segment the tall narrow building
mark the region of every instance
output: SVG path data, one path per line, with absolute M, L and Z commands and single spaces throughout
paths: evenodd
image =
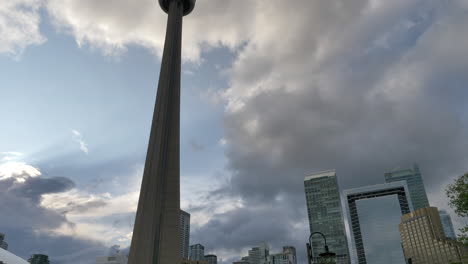
M 409 189 L 410 195 L 412 201 L 413 209 L 416 210 L 423 208 L 429 207 L 429 203 L 420 170 L 418 165 L 414 164 L 412 168 L 402 169 L 396 170 L 389 172 L 385 173 L 385 181 L 388 183 L 392 182 L 405 180 L 407 183 Z
M 180 230 L 180 239 L 181 241 L 180 254 L 182 258 L 187 259 L 189 258 L 189 249 L 190 229 L 190 214 L 182 210 L 180 210 L 180 226 L 179 224 Z
M 444 210 L 439 210 L 441 221 L 445 235 L 447 238 L 456 239 L 456 236 L 453 225 L 452 220 L 449 214 Z
M 350 260 L 349 255 L 343 215 L 337 178 L 335 170 L 329 170 L 312 174 L 304 178 L 305 194 L 306 198 L 310 232 L 322 232 L 326 237 L 328 246 L 331 251 L 337 254 L 337 264 L 349 264 Z M 318 236 L 312 236 L 312 249 L 313 257 L 317 257 L 324 249 L 324 242 L 322 237 Z

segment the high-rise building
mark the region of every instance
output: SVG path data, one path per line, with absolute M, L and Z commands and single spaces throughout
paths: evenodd
M 385 181 L 388 183 L 392 182 L 405 180 L 407 183 L 412 202 L 413 208 L 415 210 L 419 210 L 417 209 L 429 207 L 429 203 L 420 170 L 418 165 L 414 164 L 412 168 L 395 170 L 390 172 L 385 173 Z
M 190 260 L 201 261 L 205 260 L 204 259 L 204 246 L 200 244 L 190 245 Z
M 305 177 L 304 182 L 310 232 L 321 232 L 326 236 L 329 249 L 337 254 L 337 264 L 349 264 L 350 261 L 341 203 L 339 189 L 335 170 L 330 170 L 313 174 Z M 324 251 L 324 240 L 319 236 L 312 236 L 312 246 L 311 244 L 313 256 L 316 257 Z
M 180 252 L 181 257 L 187 259 L 189 258 L 189 249 L 190 229 L 190 214 L 182 210 L 180 210 L 180 239 L 181 243 Z
M 48 256 L 43 254 L 35 254 L 31 256 L 31 257 L 28 261 L 29 263 L 34 264 L 50 264 Z
M 297 264 L 296 254 L 296 250 L 295 247 L 291 246 L 284 246 L 283 249 L 283 263 L 286 264 Z
M 362 232 L 362 227 L 361 222 L 365 219 L 361 219 L 362 215 L 367 214 L 384 206 L 386 201 L 381 198 L 388 196 L 395 196 L 398 201 L 398 208 L 390 213 L 384 221 L 388 224 L 389 220 L 394 219 L 394 227 L 390 226 L 380 227 L 380 230 L 387 232 L 380 232 L 379 241 L 384 243 L 389 251 L 390 247 L 394 252 L 391 253 L 392 258 L 379 260 L 381 264 L 384 261 L 389 261 L 386 263 L 397 263 L 404 260 L 403 254 L 401 250 L 397 227 L 401 216 L 412 211 L 411 199 L 406 181 L 399 181 L 390 183 L 368 186 L 345 190 L 344 193 L 347 201 L 346 205 L 348 220 L 348 224 L 350 225 L 352 248 L 357 250 L 353 253 L 357 259 L 357 264 L 364 264 L 377 262 L 372 255 L 368 256 L 369 248 L 366 249 L 365 244 L 371 246 L 374 244 L 365 243 Z M 373 205 L 369 208 L 365 208 L 365 212 L 359 212 L 359 202 L 368 202 L 372 199 L 380 199 L 376 202 L 382 202 Z M 393 237 L 397 239 L 388 239 Z M 376 221 L 370 221 L 371 223 Z
M 256 247 L 254 247 L 250 250 L 248 251 L 248 255 L 249 263 L 252 264 L 265 264 L 267 260 L 267 256 L 269 255 L 269 246 L 265 243 L 262 244 Z
M 4 240 L 5 238 L 5 234 L 1 233 L 0 234 L 0 248 L 5 249 L 3 250 L 8 250 L 8 245 Z
M 208 254 L 210 255 L 205 255 L 204 258 L 206 262 L 207 260 L 208 264 L 217 264 L 217 256 L 212 254 Z
M 402 246 L 407 263 L 416 264 L 427 264 L 468 263 L 468 247 L 461 243 L 446 238 L 437 208 L 433 207 L 429 207 L 420 209 L 402 216 L 399 228 L 402 242 Z
M 444 231 L 445 235 L 447 238 L 456 239 L 456 236 L 453 225 L 452 220 L 449 214 L 444 210 L 439 210 L 441 221 Z
M 283 264 L 283 253 L 280 253 L 276 254 L 271 254 L 267 256 L 266 264 Z
M 296 255 L 296 250 L 294 247 L 290 246 L 284 246 L 283 248 L 283 252 L 281 253 L 274 254 L 270 254 L 266 256 L 266 264 L 297 264 Z

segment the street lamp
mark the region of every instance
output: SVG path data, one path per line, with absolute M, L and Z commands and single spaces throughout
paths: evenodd
M 311 264 L 312 259 L 313 257 L 311 245 L 312 245 L 312 241 L 311 240 L 313 235 L 318 234 L 322 236 L 324 240 L 325 244 L 324 249 L 326 251 L 318 255 L 326 260 L 330 259 L 336 256 L 336 253 L 332 252 L 329 251 L 329 248 L 327 244 L 325 235 L 323 233 L 319 232 L 314 232 L 310 234 L 309 239 L 309 243 L 307 243 L 307 249 L 308 259 L 308 263 Z

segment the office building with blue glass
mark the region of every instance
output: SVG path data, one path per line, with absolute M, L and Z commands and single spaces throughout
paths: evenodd
M 305 177 L 304 182 L 308 216 L 309 222 L 310 232 L 322 232 L 326 237 L 328 246 L 331 251 L 337 254 L 336 264 L 349 264 L 350 262 L 342 208 L 339 189 L 335 170 L 330 170 L 313 174 Z M 312 236 L 312 248 L 313 260 L 317 259 L 318 255 L 324 251 L 324 242 L 322 237 L 318 236 Z
M 385 173 L 385 180 L 387 183 L 406 180 L 409 192 L 412 202 L 413 209 L 416 210 L 423 208 L 430 207 L 420 170 L 418 165 L 414 164 L 412 168 L 402 169 L 396 170 L 389 172 Z

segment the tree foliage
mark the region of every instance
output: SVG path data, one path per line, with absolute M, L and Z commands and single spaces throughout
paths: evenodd
M 468 217 L 468 173 L 465 174 L 456 179 L 455 182 L 449 185 L 446 190 L 447 197 L 449 198 L 449 204 L 455 211 L 459 216 L 464 217 Z M 466 226 L 460 229 L 460 234 L 458 238 L 459 241 L 468 244 L 468 224 Z
M 468 173 L 465 174 L 456 179 L 454 183 L 449 185 L 446 190 L 446 193 L 449 199 L 449 204 L 455 211 L 458 215 L 464 217 L 468 216 Z

